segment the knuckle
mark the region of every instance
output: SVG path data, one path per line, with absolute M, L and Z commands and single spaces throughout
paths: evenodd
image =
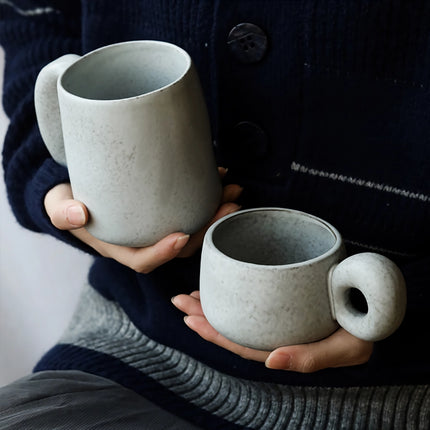
M 53 226 L 57 228 L 58 229 L 63 230 L 65 229 L 63 215 L 62 211 L 60 211 L 56 210 L 48 214 L 50 220 Z
M 134 262 L 131 263 L 130 267 L 136 272 L 144 274 L 148 274 L 156 268 L 161 265 L 165 262 L 169 260 L 169 259 L 166 255 L 162 253 L 157 252 L 154 254 L 147 258 L 142 259 L 136 258 Z
M 135 262 L 137 263 L 132 263 L 130 266 L 135 272 L 143 274 L 149 274 L 153 269 L 153 267 L 152 267 L 147 264 L 146 264 L 139 262 Z
M 298 361 L 296 366 L 298 371 L 302 373 L 311 373 L 316 371 L 319 370 L 318 363 L 314 355 L 310 354 L 306 354 Z M 292 363 L 293 368 L 294 367 L 294 363 Z
M 129 258 L 127 262 L 127 266 L 131 268 L 133 270 L 138 273 L 147 274 L 151 271 L 149 266 L 150 265 L 146 264 L 146 261 L 142 261 L 139 257 L 137 253 L 134 254 L 134 255 Z

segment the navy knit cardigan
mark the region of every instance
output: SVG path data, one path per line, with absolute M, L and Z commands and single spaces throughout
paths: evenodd
M 369 362 L 357 367 L 324 370 L 310 375 L 266 369 L 263 364 L 245 360 L 201 339 L 184 325 L 181 314 L 169 303 L 172 296 L 198 289 L 199 256 L 170 262 L 148 275 L 140 275 L 115 262 L 96 255 L 89 277 L 92 286 L 108 299 L 118 302 L 141 331 L 158 342 L 178 349 L 223 372 L 248 379 L 298 385 L 337 386 L 387 384 L 421 384 L 430 383 L 430 360 L 428 344 L 430 297 L 430 4 L 429 0 L 109 0 L 36 1 L 0 1 L 0 42 L 6 53 L 3 106 L 11 121 L 3 147 L 3 163 L 10 204 L 18 221 L 28 229 L 49 234 L 94 255 L 94 251 L 52 226 L 43 208 L 43 197 L 52 186 L 68 180 L 67 171 L 50 159 L 39 134 L 33 106 L 33 91 L 36 75 L 45 64 L 65 53 L 84 53 L 109 43 L 137 39 L 153 39 L 174 42 L 189 51 L 200 73 L 211 118 L 215 150 L 220 165 L 230 168 L 227 181 L 244 186 L 243 207 L 270 206 L 290 207 L 315 214 L 334 224 L 344 236 L 349 253 L 367 250 L 383 253 L 397 262 L 405 275 L 408 291 L 408 309 L 403 325 L 394 335 L 378 343 Z M 94 356 L 86 349 L 64 352 L 60 344 L 43 358 L 36 369 L 59 368 L 83 369 L 123 382 L 123 368 L 108 356 Z

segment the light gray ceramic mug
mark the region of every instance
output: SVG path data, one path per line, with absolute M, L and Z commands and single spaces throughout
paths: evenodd
M 223 335 L 234 342 L 257 349 L 270 350 L 280 346 L 312 342 L 326 337 L 335 331 L 340 325 L 358 338 L 375 341 L 387 337 L 397 329 L 404 316 L 406 305 L 406 290 L 403 276 L 397 266 L 390 260 L 378 254 L 370 253 L 357 254 L 345 259 L 345 252 L 341 236 L 337 230 L 327 222 L 308 214 L 288 209 L 272 208 L 260 208 L 237 212 L 223 218 L 210 227 L 204 239 L 201 264 L 200 289 L 202 308 L 210 324 Z M 364 306 L 358 306 L 359 301 L 352 299 L 360 295 Z
M 214 214 L 219 205 L 222 189 L 214 157 L 207 111 L 198 77 L 189 55 L 182 49 L 172 44 L 156 41 L 130 41 L 100 48 L 81 57 L 73 54 L 64 56 L 47 65 L 38 76 L 35 89 L 35 105 L 40 131 L 48 150 L 56 161 L 68 167 L 74 198 L 83 202 L 90 211 L 89 232 L 101 240 L 121 245 L 142 246 L 153 244 L 170 233 L 176 232 L 193 233 L 203 227 Z

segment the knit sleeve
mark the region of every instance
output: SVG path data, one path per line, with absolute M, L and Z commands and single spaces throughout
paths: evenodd
M 87 252 L 94 253 L 91 249 L 81 242 L 68 232 L 56 229 L 51 223 L 44 209 L 43 201 L 46 194 L 53 186 L 69 181 L 67 169 L 56 163 L 50 156 L 44 145 L 37 126 L 34 105 L 34 87 L 36 78 L 42 67 L 54 59 L 65 53 L 81 53 L 81 41 L 79 1 L 75 0 L 64 1 L 50 0 L 29 1 L 7 0 L 0 3 L 0 43 L 5 52 L 5 65 L 3 95 L 3 105 L 10 122 L 4 142 L 2 159 L 8 198 L 14 214 L 20 224 L 26 228 L 38 232 L 46 232 Z

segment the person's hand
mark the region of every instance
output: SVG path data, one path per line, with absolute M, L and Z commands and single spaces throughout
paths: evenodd
M 373 349 L 373 343 L 359 339 L 341 328 L 330 336 L 320 341 L 308 344 L 280 347 L 271 352 L 252 349 L 237 344 L 229 340 L 216 331 L 209 323 L 203 313 L 201 305 L 199 292 L 195 291 L 189 295 L 181 294 L 172 299 L 173 304 L 187 315 L 184 319 L 187 326 L 193 330 L 206 340 L 230 351 L 246 359 L 265 362 L 267 368 L 294 371 L 304 373 L 310 373 L 326 368 L 352 366 L 362 364 L 368 361 Z
M 88 211 L 84 204 L 73 199 L 70 184 L 59 184 L 53 188 L 46 194 L 44 202 L 46 211 L 53 225 L 62 230 L 68 230 L 76 237 L 94 249 L 103 256 L 114 259 L 140 273 L 148 273 L 176 257 L 189 257 L 201 246 L 205 232 L 212 223 L 224 216 L 241 209 L 234 201 L 240 196 L 242 189 L 239 185 L 227 185 L 224 189 L 221 205 L 213 218 L 203 230 L 190 236 L 180 232 L 170 234 L 152 246 L 140 248 L 127 247 L 110 244 L 102 241 L 91 235 L 84 227 L 88 221 L 89 217 Z M 225 169 L 219 169 L 222 177 L 225 173 Z

